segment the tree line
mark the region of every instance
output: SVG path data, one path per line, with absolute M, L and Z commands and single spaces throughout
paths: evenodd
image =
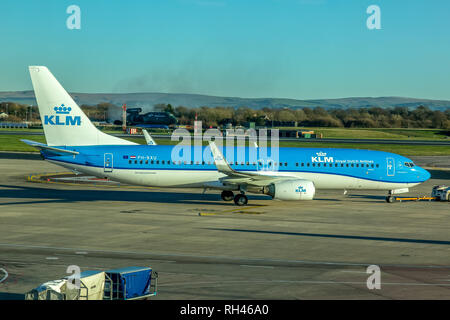
M 174 107 L 170 104 L 158 104 L 154 106 L 154 111 L 163 111 L 172 113 L 178 120 L 179 125 L 192 125 L 196 118 L 201 121 L 205 127 L 216 127 L 230 124 L 234 126 L 245 126 L 252 122 L 257 126 L 287 126 L 320 127 L 374 128 L 427 128 L 450 129 L 450 107 L 444 111 L 432 110 L 425 106 L 420 106 L 416 108 L 400 107 L 385 108 L 375 107 L 339 109 L 325 109 L 321 107 L 309 108 L 271 108 L 253 109 L 246 107 L 235 108 L 231 107 L 204 107 L 193 108 L 182 106 Z M 28 105 L 9 102 L 0 102 L 0 113 L 7 113 L 8 117 L 2 121 L 18 122 L 27 120 L 34 121 L 39 119 L 39 113 L 37 107 Z M 106 121 L 109 107 L 121 108 L 109 103 L 102 103 L 95 105 L 81 105 L 82 109 L 92 121 Z
M 213 127 L 222 126 L 228 123 L 235 125 L 245 125 L 252 121 L 257 126 L 294 126 L 317 127 L 376 128 L 427 128 L 450 129 L 450 107 L 444 111 L 432 110 L 425 106 L 420 106 L 416 108 L 398 107 L 389 108 L 371 107 L 365 108 L 331 109 L 327 110 L 321 107 L 309 108 L 272 108 L 252 109 L 245 107 L 236 108 L 228 107 L 210 107 L 188 108 L 183 106 L 173 107 L 169 104 L 155 106 L 156 110 L 169 112 L 175 115 L 181 124 L 192 124 L 196 115 L 198 120 L 202 121 L 204 125 Z

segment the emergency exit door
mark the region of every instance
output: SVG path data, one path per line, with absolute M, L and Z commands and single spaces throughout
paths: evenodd
M 394 176 L 395 174 L 395 162 L 393 158 L 387 158 L 387 176 Z
M 112 172 L 113 170 L 113 154 L 109 153 L 105 153 L 104 156 L 104 172 Z

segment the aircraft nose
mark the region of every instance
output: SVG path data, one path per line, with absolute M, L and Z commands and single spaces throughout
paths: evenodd
M 426 181 L 429 179 L 430 179 L 431 175 L 428 171 L 422 168 L 420 168 L 419 173 L 420 171 L 420 176 L 421 180 Z

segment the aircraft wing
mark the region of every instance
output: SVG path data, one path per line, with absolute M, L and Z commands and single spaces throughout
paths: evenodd
M 76 151 L 69 150 L 53 147 L 48 146 L 45 144 L 37 142 L 31 140 L 21 139 L 21 141 L 29 145 L 37 148 L 41 150 L 45 150 L 49 151 L 58 155 L 69 155 L 67 154 L 77 155 L 80 153 Z
M 220 179 L 221 182 L 227 184 L 245 185 L 260 186 L 266 186 L 272 183 L 277 182 L 283 180 L 288 180 L 297 179 L 297 177 L 286 175 L 276 172 L 272 171 L 246 172 L 240 171 L 238 172 L 231 168 L 214 142 L 209 142 L 212 153 L 214 158 L 214 162 L 219 172 L 224 174 L 227 176 Z

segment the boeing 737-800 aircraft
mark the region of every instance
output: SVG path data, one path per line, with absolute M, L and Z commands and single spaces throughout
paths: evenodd
M 312 200 L 316 189 L 353 189 L 386 190 L 391 194 L 404 192 L 430 178 L 430 174 L 425 170 L 415 165 L 410 159 L 396 154 L 377 151 L 330 148 L 278 148 L 278 157 L 275 161 L 267 157 L 261 148 L 249 147 L 233 147 L 231 160 L 229 147 L 221 149 L 212 141 L 208 147 L 197 146 L 189 147 L 188 155 L 201 154 L 207 156 L 199 160 L 191 157 L 181 160 L 174 160 L 173 153 L 175 146 L 161 145 L 141 145 L 103 133 L 96 128 L 46 67 L 33 65 L 29 68 L 47 143 L 47 145 L 27 140 L 21 140 L 40 149 L 44 159 L 72 170 L 129 184 L 162 187 L 195 187 L 222 191 L 222 199 L 226 201 L 234 200 L 236 205 L 245 205 L 248 201 L 246 192 L 270 195 L 273 199 L 288 200 Z M 249 157 L 252 151 L 256 152 L 256 158 Z M 246 154 L 243 159 L 237 159 L 242 153 Z

